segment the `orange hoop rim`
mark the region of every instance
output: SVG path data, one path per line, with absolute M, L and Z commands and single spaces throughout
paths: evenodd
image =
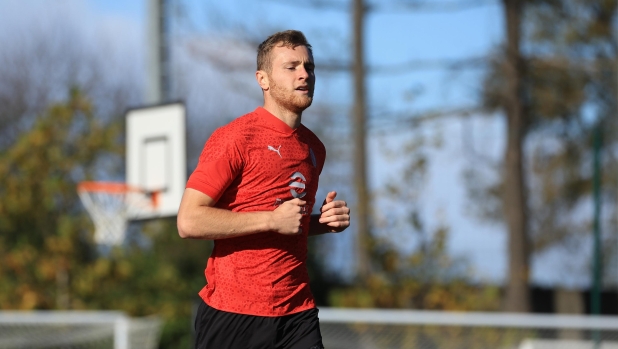
M 140 193 L 150 196 L 154 208 L 158 207 L 159 197 L 161 191 L 146 191 L 137 187 L 131 186 L 123 182 L 95 181 L 82 181 L 77 184 L 77 192 L 97 192 L 113 194 Z

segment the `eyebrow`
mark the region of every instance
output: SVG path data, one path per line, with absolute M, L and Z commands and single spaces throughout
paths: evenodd
M 297 65 L 303 64 L 302 61 L 287 61 L 289 62 L 285 62 L 281 65 L 286 65 L 290 64 Z M 310 66 L 315 67 L 315 65 L 313 61 L 308 61 L 304 64 Z

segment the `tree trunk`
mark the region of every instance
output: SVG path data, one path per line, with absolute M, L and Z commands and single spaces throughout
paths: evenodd
M 363 0 L 353 0 L 353 42 L 354 62 L 353 66 L 354 102 L 352 119 L 354 152 L 354 184 L 356 193 L 355 218 L 357 234 L 357 277 L 364 281 L 369 274 L 369 264 L 370 260 L 369 253 L 370 246 L 369 219 L 369 196 L 367 187 L 366 164 L 366 100 L 365 71 L 363 47 L 364 19 L 365 10 Z
M 504 213 L 508 229 L 508 278 L 506 290 L 504 307 L 506 311 L 517 312 L 526 312 L 530 311 L 529 292 L 529 257 L 526 191 L 523 166 L 523 146 L 526 124 L 522 90 L 523 71 L 520 47 L 521 20 L 522 16 L 523 0 L 503 0 L 506 22 L 507 44 L 506 60 L 507 94 L 505 98 L 505 110 L 507 121 L 507 143 L 505 157 L 503 203 Z

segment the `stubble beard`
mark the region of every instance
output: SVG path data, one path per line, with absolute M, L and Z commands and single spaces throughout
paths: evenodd
M 307 108 L 312 104 L 313 96 L 312 92 L 306 96 L 295 94 L 293 90 L 291 92 L 280 86 L 270 77 L 271 84 L 270 89 L 270 94 L 273 99 L 277 104 L 286 109 L 295 113 L 299 114 Z

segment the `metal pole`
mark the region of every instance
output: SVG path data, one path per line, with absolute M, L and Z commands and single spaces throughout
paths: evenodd
M 147 36 L 146 65 L 147 66 L 145 100 L 145 104 L 157 104 L 169 100 L 170 95 L 169 53 L 167 35 L 167 20 L 166 12 L 167 0 L 148 0 Z
M 617 118 L 618 116 L 618 56 L 613 58 L 617 61 L 614 65 L 615 71 L 614 69 L 615 74 L 614 79 L 615 84 L 614 99 L 615 97 L 614 104 L 614 111 Z M 618 244 L 616 247 L 615 257 L 617 265 L 616 269 L 618 272 Z M 614 231 L 615 235 L 618 235 L 618 221 L 614 227 Z M 614 37 L 615 45 L 618 38 L 618 32 L 614 31 Z M 616 7 L 616 11 L 614 14 L 614 22 L 618 17 L 618 7 Z M 618 220 L 618 204 L 617 204 L 615 208 L 615 216 Z M 616 202 L 618 203 L 618 188 L 614 188 L 616 189 Z M 616 285 L 618 285 L 618 275 L 616 275 Z
M 366 144 L 366 89 L 364 55 L 364 27 L 365 5 L 363 0 L 354 0 L 352 4 L 353 28 L 353 51 L 354 55 L 353 74 L 353 80 L 354 102 L 352 119 L 354 164 L 354 180 L 356 195 L 356 212 L 355 212 L 357 232 L 357 277 L 361 280 L 365 280 L 369 273 L 370 266 L 369 253 L 370 243 L 369 220 L 369 197 L 367 181 L 367 168 L 366 161 L 367 157 Z
M 159 6 L 160 10 L 159 24 L 160 32 L 160 39 L 159 54 L 161 65 L 160 64 L 161 69 L 159 73 L 159 78 L 161 82 L 161 92 L 162 102 L 168 102 L 171 98 L 171 62 L 170 57 L 171 55 L 169 41 L 169 25 L 170 25 L 168 8 L 169 0 L 160 0 Z
M 123 315 L 118 316 L 114 323 L 114 349 L 130 349 L 129 334 L 129 321 L 127 317 Z
M 591 295 L 591 311 L 592 315 L 599 315 L 601 307 L 601 279 L 602 275 L 601 271 L 602 267 L 601 262 L 602 260 L 600 222 L 601 206 L 601 161 L 602 135 L 602 126 L 600 121 L 596 126 L 594 132 L 594 165 L 593 184 L 594 206 L 594 219 L 593 223 L 594 235 L 593 272 L 593 287 Z M 597 329 L 593 333 L 595 348 L 599 348 L 600 342 L 600 337 Z

